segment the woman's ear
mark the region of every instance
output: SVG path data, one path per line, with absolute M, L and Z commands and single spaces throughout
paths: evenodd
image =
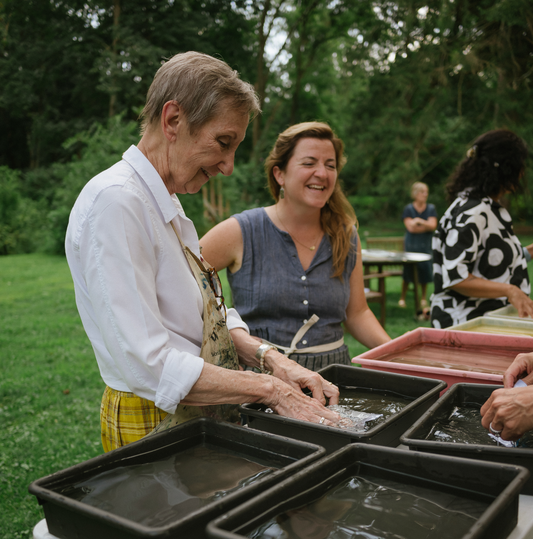
M 169 101 L 164 104 L 161 116 L 161 128 L 167 140 L 172 141 L 176 140 L 178 126 L 183 119 L 183 114 L 180 105 L 175 101 Z
M 284 185 L 284 175 L 282 170 L 277 166 L 274 166 L 272 170 L 274 177 L 279 185 L 282 186 Z

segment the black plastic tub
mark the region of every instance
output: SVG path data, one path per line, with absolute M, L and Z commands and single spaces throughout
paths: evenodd
M 453 407 L 462 405 L 466 402 L 474 403 L 482 405 L 489 397 L 494 390 L 504 386 L 499 386 L 480 384 L 454 384 L 415 424 L 402 435 L 401 443 L 413 450 L 463 457 L 523 466 L 533 473 L 533 449 L 458 443 L 429 440 L 425 440 L 433 426 L 439 419 L 447 417 L 452 412 Z M 525 485 L 522 494 L 533 495 L 533 476 Z
M 181 537 L 189 539 L 206 538 L 205 527 L 209 521 L 272 486 L 323 456 L 325 452 L 324 448 L 278 436 L 274 436 L 231 424 L 204 418 L 187 422 L 172 429 L 141 440 L 33 482 L 28 490 L 37 497 L 44 510 L 49 532 L 61 539 L 95 539 L 172 538 Z M 256 463 L 278 468 L 253 483 L 227 495 L 164 526 L 150 527 L 87 504 L 62 494 L 81 482 L 105 472 L 126 466 L 156 462 L 199 446 L 215 448 L 219 451 L 230 451 Z M 132 495 L 142 495 L 142 489 L 132 489 Z
M 208 525 L 207 532 L 211 539 L 241 539 L 260 526 L 286 512 L 310 504 L 347 479 L 358 476 L 397 482 L 412 489 L 429 489 L 435 496 L 457 496 L 461 499 L 455 502 L 455 508 L 465 513 L 475 513 L 477 520 L 467 527 L 467 532 L 460 535 L 453 529 L 449 530 L 453 539 L 504 539 L 518 523 L 519 492 L 529 473 L 526 469 L 516 466 L 504 465 L 363 444 L 352 444 L 324 458 L 253 499 L 221 516 Z M 326 529 L 331 522 L 314 522 L 315 530 L 320 525 Z M 410 526 L 408 518 L 397 525 Z M 393 514 L 391 520 L 395 526 L 398 518 Z M 397 501 L 395 496 L 391 499 L 393 506 Z M 319 536 L 328 537 L 329 532 Z M 403 531 L 402 536 L 410 536 Z M 483 504 L 480 510 L 478 504 Z
M 365 432 L 351 432 L 344 429 L 297 420 L 265 412 L 266 406 L 258 404 L 246 404 L 240 407 L 240 412 L 252 428 L 317 444 L 324 447 L 329 454 L 350 443 L 367 443 L 395 447 L 399 444 L 400 436 L 438 399 L 440 392 L 447 387 L 446 383 L 438 380 L 378 371 L 351 366 L 334 364 L 323 369 L 318 372 L 327 380 L 339 386 L 354 387 L 392 392 L 414 399 L 397 414 Z

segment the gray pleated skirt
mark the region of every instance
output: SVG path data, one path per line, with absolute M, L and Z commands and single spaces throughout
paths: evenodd
M 351 359 L 347 345 L 344 345 L 336 350 L 319 354 L 292 354 L 288 357 L 309 370 L 316 371 L 320 370 L 331 364 L 335 364 L 352 365 Z

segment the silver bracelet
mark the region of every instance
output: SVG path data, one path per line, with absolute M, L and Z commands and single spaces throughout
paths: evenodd
M 274 346 L 267 344 L 261 344 L 258 348 L 255 354 L 255 357 L 259 360 L 259 364 L 260 372 L 263 374 L 267 374 L 269 375 L 273 373 L 270 371 L 265 370 L 264 363 L 264 357 L 267 351 L 272 350 L 277 350 Z

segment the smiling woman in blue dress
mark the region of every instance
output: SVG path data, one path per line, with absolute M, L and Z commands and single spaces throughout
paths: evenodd
M 350 334 L 367 347 L 372 348 L 391 340 L 367 305 L 364 291 L 361 250 L 354 211 L 342 191 L 338 178 L 346 159 L 343 155 L 343 144 L 326 123 L 311 122 L 294 125 L 281 133 L 264 165 L 271 193 L 276 203 L 268 207 L 249 210 L 234 216 L 214 227 L 200 240 L 205 258 L 218 269 L 227 268 L 235 307 L 249 326 L 251 334 L 274 346 L 305 367 L 317 371 L 331 363 L 350 364 L 350 356 L 343 340 L 343 324 Z

